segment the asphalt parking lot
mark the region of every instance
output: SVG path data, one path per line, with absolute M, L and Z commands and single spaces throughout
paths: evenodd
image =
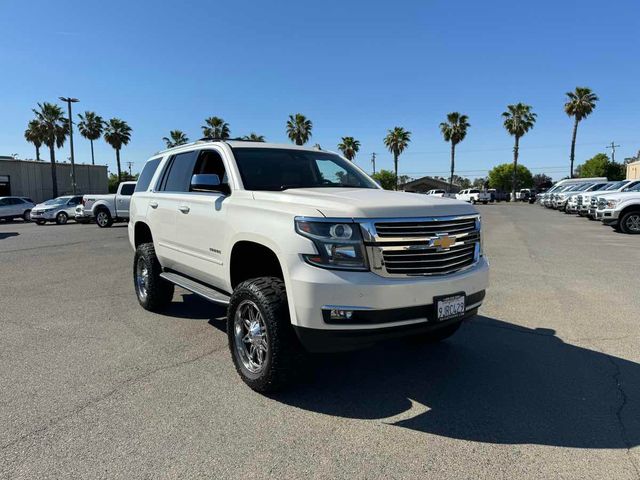
M 313 357 L 315 373 L 293 390 L 266 398 L 249 390 L 236 375 L 227 349 L 222 310 L 179 289 L 167 314 L 151 314 L 138 306 L 131 284 L 131 253 L 124 224 L 101 230 L 94 225 L 39 226 L 17 222 L 0 224 L 0 478 L 8 478 L 392 478 L 496 478 L 640 479 L 640 237 L 620 234 L 595 222 L 528 205 L 482 205 L 486 252 L 492 264 L 491 287 L 480 316 L 466 324 L 452 339 L 436 346 L 418 346 L 402 340 L 355 353 Z

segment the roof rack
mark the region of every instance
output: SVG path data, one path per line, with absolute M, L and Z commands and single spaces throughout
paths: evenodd
M 255 142 L 255 140 L 246 139 L 238 137 L 234 138 L 225 138 L 227 139 L 219 138 L 212 138 L 204 137 L 197 141 L 202 142 L 208 142 L 206 141 L 215 142 L 235 141 L 242 142 Z

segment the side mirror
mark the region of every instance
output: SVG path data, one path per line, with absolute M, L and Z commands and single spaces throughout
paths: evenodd
M 191 179 L 190 187 L 191 191 L 204 192 L 222 192 L 220 177 L 216 174 L 194 174 Z

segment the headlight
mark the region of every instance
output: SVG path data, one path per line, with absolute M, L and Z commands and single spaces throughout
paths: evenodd
M 606 207 L 609 208 L 615 208 L 618 203 L 618 201 L 614 200 L 608 200 L 606 203 Z
M 312 240 L 318 250 L 318 254 L 303 254 L 304 259 L 309 263 L 315 266 L 332 269 L 368 271 L 359 224 L 346 222 L 330 222 L 300 219 L 295 219 L 295 225 L 296 232 Z

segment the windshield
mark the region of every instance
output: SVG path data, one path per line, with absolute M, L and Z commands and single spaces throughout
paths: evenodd
M 640 182 L 638 182 L 622 191 L 626 192 L 640 192 Z
M 610 184 L 603 190 L 609 191 L 616 190 L 624 186 L 629 182 L 626 181 L 621 181 L 619 182 L 615 182 L 611 184 Z
M 234 154 L 245 189 L 250 190 L 260 190 L 279 191 L 295 188 L 361 188 L 378 189 L 377 184 L 367 176 L 354 167 L 350 162 L 334 154 L 318 151 L 306 151 L 290 149 L 250 148 L 234 148 Z
M 43 203 L 46 205 L 56 205 L 65 203 L 71 199 L 71 197 L 70 196 L 66 196 L 64 197 L 59 197 L 54 199 L 48 200 Z

